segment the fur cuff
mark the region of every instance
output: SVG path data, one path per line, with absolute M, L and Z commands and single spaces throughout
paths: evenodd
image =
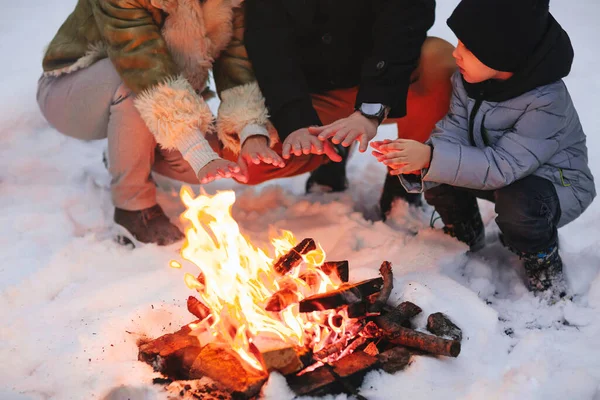
M 278 141 L 278 137 L 275 129 L 267 130 L 267 126 L 269 125 L 268 114 L 262 94 L 256 82 L 252 82 L 247 84 L 234 87 L 226 90 L 221 93 L 221 102 L 218 113 L 217 124 L 217 134 L 224 147 L 232 151 L 236 154 L 239 153 L 241 144 L 248 137 L 257 134 L 261 134 L 269 137 L 269 144 L 272 148 Z
M 210 110 L 202 98 L 198 96 L 185 78 L 180 76 L 169 79 L 161 84 L 152 87 L 139 94 L 135 99 L 134 103 L 142 118 L 155 137 L 158 144 L 163 148 L 179 150 L 184 158 L 191 164 L 196 173 L 209 162 L 220 157 L 211 148 L 204 135 L 210 132 L 213 117 Z

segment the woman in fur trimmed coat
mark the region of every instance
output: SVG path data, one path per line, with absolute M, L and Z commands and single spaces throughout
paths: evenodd
M 285 165 L 278 153 L 277 134 L 269 127 L 267 111 L 243 44 L 244 20 L 240 0 L 79 0 L 74 11 L 63 24 L 50 44 L 43 59 L 44 73 L 38 85 L 38 104 L 47 121 L 63 134 L 85 140 L 108 139 L 108 165 L 112 180 L 111 185 L 116 224 L 128 230 L 135 240 L 145 243 L 169 244 L 181 239 L 183 235 L 168 219 L 156 201 L 156 189 L 151 179 L 152 171 L 189 183 L 207 182 L 222 177 L 232 177 L 239 181 L 253 184 L 269 179 L 302 173 L 321 165 L 322 156 L 302 156 Z M 207 92 L 207 77 L 212 67 L 221 103 L 216 123 L 202 95 Z

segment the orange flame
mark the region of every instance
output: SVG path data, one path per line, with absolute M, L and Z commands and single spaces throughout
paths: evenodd
M 199 267 L 203 276 L 202 283 L 192 274 L 185 274 L 184 281 L 189 288 L 197 291 L 202 301 L 210 308 L 212 317 L 202 322 L 210 323 L 210 330 L 215 339 L 227 344 L 250 366 L 259 370 L 264 369 L 260 361 L 251 350 L 251 343 L 257 336 L 276 337 L 288 344 L 302 347 L 307 345 L 317 351 L 333 338 L 344 334 L 344 324 L 339 326 L 331 322 L 338 313 L 334 311 L 316 312 L 301 315 L 297 302 L 277 313 L 265 311 L 266 302 L 283 286 L 297 288 L 297 296 L 300 300 L 311 295 L 328 291 L 339 287 L 319 267 L 325 261 L 325 253 L 320 247 L 303 256 L 303 262 L 283 277 L 279 276 L 273 268 L 274 261 L 280 256 L 287 253 L 297 242 L 293 234 L 284 230 L 282 236 L 272 239 L 275 258 L 270 258 L 266 252 L 254 246 L 240 232 L 238 225 L 231 215 L 231 208 L 235 201 L 235 193 L 231 191 L 218 192 L 215 196 L 201 195 L 195 198 L 191 189 L 183 188 L 181 194 L 182 200 L 187 209 L 183 215 L 192 225 L 186 232 L 186 241 L 181 252 L 183 258 Z M 308 271 L 314 280 L 310 285 L 299 277 Z M 180 268 L 180 263 L 172 260 L 171 267 Z M 199 325 L 189 326 L 194 330 Z

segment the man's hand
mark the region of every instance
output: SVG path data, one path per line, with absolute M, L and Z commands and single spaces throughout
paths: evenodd
M 309 128 L 302 128 L 291 133 L 285 140 L 283 144 L 282 154 L 284 159 L 289 159 L 292 154 L 298 156 L 312 154 L 320 155 L 324 154 L 330 158 L 333 162 L 340 162 L 342 158 L 328 141 L 322 141 L 320 140 L 309 132 Z
M 261 163 L 269 164 L 281 168 L 285 167 L 285 163 L 279 155 L 268 146 L 268 138 L 258 135 L 250 137 L 244 141 L 238 160 L 238 164 L 244 177 L 243 182 L 248 182 L 248 164 L 251 163 L 257 165 Z
M 205 165 L 198 173 L 198 178 L 201 184 L 205 184 L 218 179 L 235 177 L 233 178 L 243 181 L 246 179 L 245 175 L 241 173 L 240 167 L 235 163 L 222 159 L 216 159 Z
M 375 150 L 372 153 L 378 160 L 392 169 L 390 175 L 397 175 L 413 173 L 420 173 L 421 170 L 429 167 L 432 155 L 432 148 L 428 145 L 414 140 L 399 139 L 392 141 L 388 140 L 370 143 Z
M 329 125 L 321 127 L 313 127 L 309 128 L 310 133 L 317 136 L 319 140 L 324 141 L 331 139 L 333 143 L 337 144 L 341 143 L 343 146 L 348 147 L 355 141 L 359 141 L 359 152 L 366 152 L 369 142 L 376 136 L 378 125 L 378 121 L 374 119 L 370 119 L 364 116 L 359 112 L 355 112 L 347 118 L 341 119 Z
M 252 163 L 257 165 L 261 163 L 271 164 L 280 168 L 285 166 L 283 159 L 274 151 L 268 146 L 268 137 L 257 135 L 256 136 L 252 136 L 245 140 L 241 149 L 240 158 L 241 158 L 248 163 Z

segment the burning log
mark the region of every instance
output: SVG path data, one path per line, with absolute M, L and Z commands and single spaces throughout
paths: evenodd
M 187 326 L 186 326 L 176 332 L 171 334 L 167 334 L 144 344 L 140 345 L 139 350 L 138 359 L 151 365 L 155 365 L 159 357 L 165 358 L 182 349 L 189 347 L 200 347 L 201 344 L 197 336 L 190 335 L 191 329 Z
M 274 263 L 273 267 L 276 272 L 281 275 L 285 275 L 287 273 L 292 269 L 297 266 L 303 261 L 302 256 L 317 248 L 314 240 L 310 238 L 306 238 L 298 244 L 292 248 L 289 252 L 282 256 Z
M 383 280 L 383 285 L 382 289 L 380 293 L 373 304 L 369 308 L 369 312 L 372 314 L 376 314 L 381 313 L 382 309 L 386 304 L 390 296 L 391 292 L 393 288 L 393 274 L 390 262 L 384 261 L 381 266 L 379 270 Z
M 326 262 L 320 267 L 322 271 L 326 274 L 330 276 L 334 273 L 340 280 L 341 282 L 346 283 L 349 281 L 349 264 L 347 260 L 342 261 L 330 261 Z
M 392 374 L 396 372 L 404 369 L 410 362 L 412 355 L 409 350 L 403 347 L 395 347 L 385 351 L 377 355 L 377 357 L 380 362 L 382 369 L 386 372 Z
M 399 327 L 391 332 L 386 332 L 386 339 L 391 343 L 418 349 L 434 355 L 441 355 L 445 356 L 456 357 L 460 354 L 461 348 L 460 342 L 441 338 L 436 336 L 426 334 L 407 328 Z
M 421 308 L 413 303 L 407 301 L 402 303 L 384 315 L 379 316 L 374 319 L 377 325 L 385 331 L 393 331 L 401 327 L 410 327 L 410 320 L 422 312 Z
M 357 351 L 328 365 L 320 367 L 310 372 L 297 376 L 290 376 L 286 379 L 292 390 L 299 396 L 306 396 L 304 395 L 317 396 L 327 394 L 345 392 L 356 393 L 356 388 L 360 386 L 366 373 L 379 365 L 378 359 L 361 351 Z
M 365 348 L 363 351 L 367 354 L 372 355 L 370 356 L 375 356 L 379 355 L 379 350 L 376 345 L 375 342 L 370 342 Z
M 153 366 L 156 371 L 174 380 L 181 380 L 200 379 L 204 377 L 208 377 L 223 386 L 233 395 L 248 398 L 257 394 L 268 378 L 266 373 L 245 367 L 243 363 L 233 351 L 212 343 L 205 346 L 184 346 L 175 351 L 163 356 L 159 354 L 152 358 L 142 357 L 142 351 L 140 347 L 140 358 Z
M 189 312 L 197 318 L 202 321 L 212 313 L 209 308 L 199 300 L 193 296 L 189 296 L 187 302 L 187 308 Z
M 304 366 L 297 349 L 278 340 L 273 340 L 257 338 L 253 343 L 259 351 L 264 365 L 268 372 L 277 371 L 284 375 L 292 374 L 299 371 L 304 368 Z
M 439 312 L 429 315 L 427 322 L 427 330 L 432 333 L 438 336 L 444 336 L 452 338 L 452 339 L 460 342 L 462 339 L 462 332 L 460 328 L 456 325 L 444 314 Z
M 310 290 L 315 290 L 318 286 L 321 280 L 320 276 L 317 272 L 310 270 L 312 271 L 306 271 L 301 274 L 300 274 L 299 278 L 305 282 L 312 289 Z
M 274 293 L 267 303 L 265 310 L 272 312 L 279 312 L 285 309 L 290 305 L 299 302 L 297 291 L 288 288 L 284 288 Z
M 368 280 L 353 284 L 345 284 L 341 286 L 336 290 L 326 293 L 312 296 L 300 301 L 300 312 L 304 313 L 308 312 L 319 311 L 330 309 L 334 309 L 343 306 L 359 302 L 371 295 L 380 291 L 383 284 L 383 278 L 377 278 Z

